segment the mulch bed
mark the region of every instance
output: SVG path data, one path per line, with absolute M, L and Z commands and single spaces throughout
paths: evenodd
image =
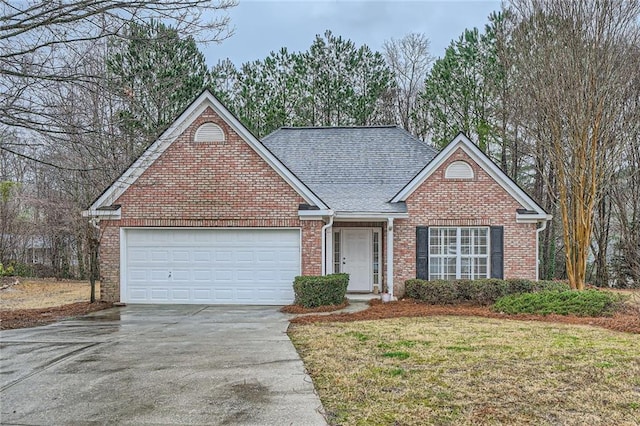
M 508 315 L 491 311 L 489 307 L 457 305 L 429 305 L 409 299 L 383 304 L 379 299 L 375 299 L 370 302 L 370 307 L 363 311 L 352 313 L 339 313 L 326 315 L 312 315 L 300 316 L 292 319 L 291 323 L 336 322 L 343 322 L 405 317 L 420 317 L 449 315 L 460 316 L 474 316 L 500 319 L 589 325 L 601 327 L 617 331 L 640 334 L 640 312 L 618 313 L 611 317 L 582 317 L 557 315 L 553 314 L 545 316 L 528 314 Z M 57 307 L 38 309 L 7 310 L 0 312 L 0 329 L 12 329 L 39 326 L 109 308 L 114 305 L 106 302 L 80 302 Z M 308 309 L 293 305 L 285 306 L 281 311 L 293 314 L 303 314 L 328 312 L 344 308 L 348 305 L 348 300 L 341 305 Z
M 327 315 L 313 315 L 296 317 L 290 321 L 294 323 L 333 322 L 344 322 L 406 317 L 419 317 L 451 315 L 456 316 L 472 316 L 512 320 L 529 321 L 536 321 L 597 326 L 617 331 L 640 334 L 640 313 L 617 313 L 611 317 L 587 317 L 567 316 L 552 314 L 547 316 L 528 314 L 507 315 L 491 311 L 489 307 L 458 305 L 429 305 L 408 299 L 383 304 L 381 301 L 375 299 L 370 302 L 370 307 L 363 311 L 352 313 L 339 313 Z
M 0 330 L 31 327 L 43 325 L 66 319 L 109 308 L 113 306 L 113 303 L 101 302 L 92 303 L 88 302 L 79 302 L 71 304 L 55 307 L 36 309 L 4 310 L 0 312 Z

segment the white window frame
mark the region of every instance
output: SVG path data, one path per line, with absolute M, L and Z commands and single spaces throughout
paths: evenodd
M 491 245 L 490 238 L 490 231 L 489 227 L 470 226 L 469 227 L 437 226 L 439 227 L 429 227 L 428 242 L 428 248 L 429 268 L 428 272 L 429 280 L 435 280 L 454 279 L 451 277 L 445 277 L 446 272 L 442 262 L 440 262 L 441 267 L 439 272 L 432 273 L 433 259 L 450 259 L 455 258 L 456 262 L 455 279 L 461 279 L 462 279 L 462 259 L 486 259 L 486 274 L 475 274 L 475 262 L 471 262 L 469 276 L 463 279 L 483 279 L 491 277 L 490 268 L 490 249 Z M 475 248 L 474 241 L 475 236 L 471 233 L 470 238 L 470 253 L 466 254 L 462 254 L 462 229 L 475 230 L 481 230 L 485 232 L 486 239 L 485 254 L 478 254 L 474 252 Z M 444 230 L 455 230 L 455 253 L 445 252 L 444 243 L 441 247 L 440 253 L 436 254 L 431 253 L 432 246 L 431 241 L 432 236 L 437 237 L 440 244 L 442 239 L 440 232 Z M 449 250 L 453 247 L 449 246 Z M 431 234 L 435 232 L 435 235 Z

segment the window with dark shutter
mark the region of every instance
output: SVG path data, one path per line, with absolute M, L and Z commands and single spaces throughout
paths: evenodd
M 428 261 L 428 254 L 429 238 L 428 227 L 416 227 L 416 278 L 421 279 L 428 280 L 429 276 Z
M 421 230 L 416 231 L 418 243 L 416 252 L 417 264 L 417 274 L 421 274 L 423 265 L 427 267 L 426 272 L 429 280 L 445 280 L 464 279 L 469 280 L 489 278 L 490 256 L 489 239 L 489 227 L 424 227 L 427 234 L 427 261 L 422 260 L 423 250 L 422 242 L 424 237 L 420 235 Z
M 491 278 L 503 279 L 504 273 L 503 271 L 504 267 L 504 256 L 503 251 L 504 249 L 503 226 L 492 226 L 490 229 L 490 237 L 491 269 L 490 267 L 491 274 Z

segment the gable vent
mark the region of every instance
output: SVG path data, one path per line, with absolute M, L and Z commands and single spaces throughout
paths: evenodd
M 194 142 L 225 142 L 225 135 L 223 130 L 217 125 L 213 123 L 206 123 L 199 126 L 194 135 Z
M 450 179 L 474 179 L 474 174 L 473 170 L 469 164 L 463 161 L 455 161 L 448 166 L 445 172 L 445 178 Z

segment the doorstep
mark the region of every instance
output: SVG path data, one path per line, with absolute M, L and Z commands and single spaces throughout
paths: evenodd
M 365 293 L 347 293 L 346 295 L 347 299 L 351 302 L 360 301 L 368 302 L 368 301 L 381 298 L 381 294 Z

